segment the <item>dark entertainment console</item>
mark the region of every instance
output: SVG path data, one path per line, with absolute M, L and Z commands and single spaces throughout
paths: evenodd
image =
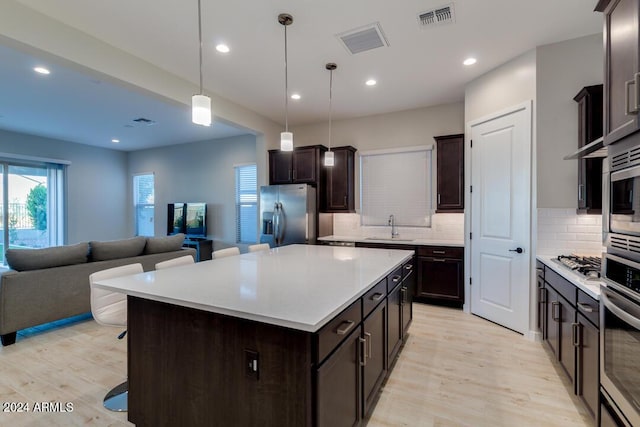
M 186 238 L 183 243 L 183 247 L 192 248 L 196 250 L 196 262 L 204 261 L 212 259 L 213 245 L 212 240 L 205 239 L 201 238 Z

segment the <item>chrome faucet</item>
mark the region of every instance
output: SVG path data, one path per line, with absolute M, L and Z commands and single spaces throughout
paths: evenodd
M 392 239 L 398 237 L 399 234 L 396 228 L 395 219 L 394 215 L 392 214 L 389 216 L 388 225 L 391 226 L 391 237 Z

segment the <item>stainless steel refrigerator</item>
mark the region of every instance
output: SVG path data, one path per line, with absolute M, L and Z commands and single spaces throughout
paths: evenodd
M 306 184 L 287 184 L 283 185 L 261 186 L 260 191 L 260 224 L 261 230 L 260 243 L 267 243 L 272 247 L 284 246 L 289 244 L 302 243 L 316 244 L 316 220 L 317 216 L 316 203 L 316 189 Z

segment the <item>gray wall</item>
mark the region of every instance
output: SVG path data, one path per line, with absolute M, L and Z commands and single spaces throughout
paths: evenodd
M 67 203 L 68 213 L 66 225 L 67 231 L 67 243 L 74 243 L 91 240 L 109 240 L 130 237 L 130 221 L 131 209 L 126 196 L 128 188 L 127 177 L 127 154 L 123 152 L 30 135 L 0 130 L 0 153 L 4 153 L 66 160 L 71 162 L 67 169 Z
M 128 188 L 132 189 L 132 175 L 140 173 L 155 173 L 155 235 L 166 235 L 167 204 L 173 202 L 206 202 L 208 210 L 206 219 L 209 238 L 214 240 L 214 249 L 235 245 L 235 177 L 233 167 L 238 164 L 255 163 L 257 159 L 256 137 L 252 135 L 241 136 L 138 151 L 129 153 Z M 130 223 L 132 231 L 134 225 Z
M 537 203 L 539 208 L 577 208 L 577 160 L 565 161 L 562 157 L 577 150 L 578 140 L 578 107 L 573 98 L 583 87 L 603 83 L 603 43 L 601 33 L 580 38 L 543 46 L 537 48 L 537 162 L 538 166 L 537 181 Z

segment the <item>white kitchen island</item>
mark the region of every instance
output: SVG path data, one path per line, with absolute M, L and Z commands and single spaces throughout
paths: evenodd
M 376 391 L 388 373 L 393 361 L 389 356 L 392 337 L 402 337 L 410 320 L 414 251 L 302 245 L 292 245 L 265 252 L 259 252 L 98 282 L 98 286 L 129 295 L 128 319 L 129 420 L 138 425 L 352 425 L 372 410 Z

